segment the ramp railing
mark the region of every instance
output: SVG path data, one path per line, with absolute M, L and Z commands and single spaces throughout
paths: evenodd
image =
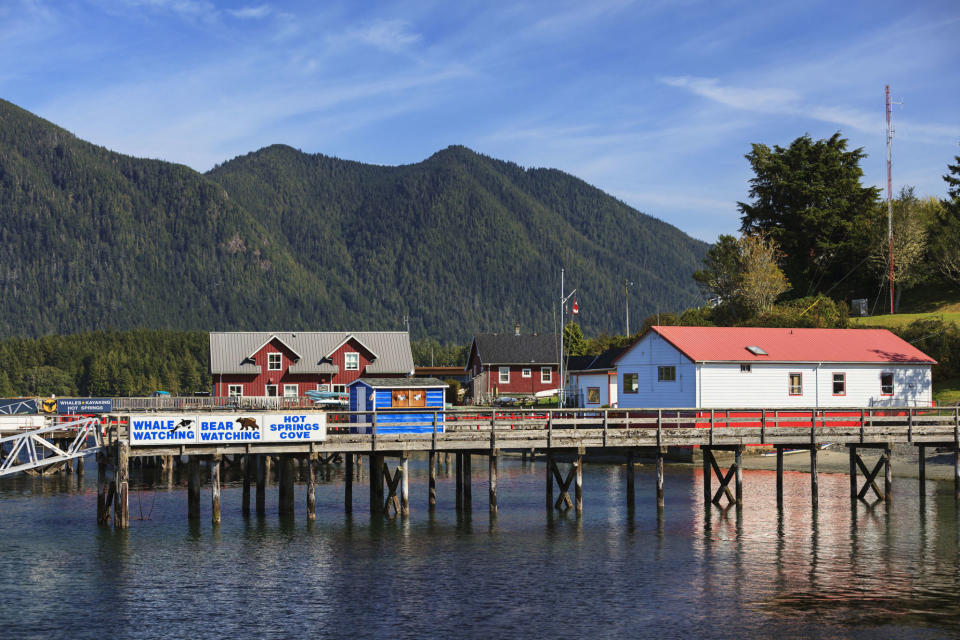
M 93 417 L 33 430 L 10 436 L 0 438 L 0 477 L 32 469 L 53 465 L 96 452 L 103 446 L 103 436 L 100 429 L 100 418 Z M 58 445 L 55 440 L 64 440 L 67 446 Z

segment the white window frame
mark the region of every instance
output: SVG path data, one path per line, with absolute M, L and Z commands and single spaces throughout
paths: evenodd
M 884 371 L 880 373 L 881 396 L 887 397 L 891 397 L 895 395 L 895 377 L 892 371 Z M 885 376 L 890 376 L 890 392 L 884 392 L 883 377 Z
M 229 384 L 228 387 L 228 397 L 243 397 L 243 384 Z
M 319 383 L 315 386 L 317 390 L 323 392 L 328 392 L 332 389 L 330 389 L 330 384 L 323 383 Z
M 532 376 L 532 369 L 530 368 L 523 368 L 522 371 L 522 378 L 531 378 Z
M 832 381 L 831 390 L 833 396 L 846 396 L 846 377 L 845 372 L 832 372 Z M 841 391 L 837 393 L 836 388 L 838 381 L 841 386 Z
M 510 366 L 502 366 L 498 368 L 498 383 L 503 384 L 508 384 L 510 381 Z
M 344 352 L 344 369 L 347 371 L 359 371 L 359 352 Z
M 552 367 L 540 367 L 540 373 L 541 383 L 552 383 Z
M 282 370 L 282 354 L 278 352 L 268 353 L 267 363 L 267 367 L 268 371 L 278 371 Z
M 299 393 L 299 386 L 296 384 L 283 384 L 283 397 L 287 398 L 294 397 L 298 397 Z M 293 393 L 288 393 L 292 389 Z

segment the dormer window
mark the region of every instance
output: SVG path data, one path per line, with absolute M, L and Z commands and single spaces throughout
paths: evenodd
M 355 371 L 359 370 L 359 353 L 355 352 L 346 352 L 344 355 L 345 359 L 344 362 L 344 366 L 345 370 L 351 371 Z
M 273 371 L 278 371 L 282 369 L 282 353 L 268 353 L 268 370 Z

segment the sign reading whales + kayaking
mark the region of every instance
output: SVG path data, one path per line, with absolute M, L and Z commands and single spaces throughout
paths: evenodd
M 275 414 L 257 415 L 258 421 L 263 430 L 263 439 L 267 442 L 304 442 L 323 441 L 326 437 L 326 413 L 291 413 L 289 414 Z
M 264 416 L 259 414 L 226 414 L 222 415 L 200 415 L 198 426 L 199 438 L 198 442 L 202 444 L 209 442 L 234 442 L 255 443 L 263 441 L 263 431 L 260 425 Z
M 195 444 L 198 440 L 198 415 L 154 415 L 130 416 L 130 442 L 131 446 L 179 444 Z

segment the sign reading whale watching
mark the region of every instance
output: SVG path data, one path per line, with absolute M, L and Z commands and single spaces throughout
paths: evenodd
M 198 415 L 156 415 L 150 414 L 141 416 L 131 415 L 129 425 L 131 446 L 154 445 L 165 445 L 196 444 L 198 429 L 197 430 Z
M 261 414 L 257 413 L 235 413 L 233 414 L 147 415 L 130 417 L 130 442 L 132 446 L 185 445 L 223 443 L 261 443 L 316 442 L 326 440 L 326 414 L 320 413 Z

